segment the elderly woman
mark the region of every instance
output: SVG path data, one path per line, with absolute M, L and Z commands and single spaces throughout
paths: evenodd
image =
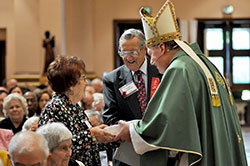
M 25 121 L 25 122 L 22 128 L 22 131 L 36 131 L 36 130 L 38 127 L 39 117 L 37 116 L 33 116 L 29 118 Z
M 94 93 L 93 95 L 93 99 L 92 106 L 95 110 L 100 112 L 101 113 L 104 102 L 103 93 Z
M 72 158 L 76 160 L 82 161 L 85 165 L 90 166 L 100 166 L 100 161 L 99 152 L 102 147 L 98 142 L 110 142 L 114 139 L 115 135 L 105 130 L 106 125 L 102 125 L 94 127 L 92 127 L 84 111 L 77 103 L 84 97 L 84 90 L 87 84 L 85 73 L 85 66 L 84 61 L 76 57 L 70 56 L 60 56 L 53 61 L 48 68 L 47 72 L 47 76 L 49 83 L 52 88 L 56 93 L 52 98 L 47 104 L 43 110 L 40 117 L 39 126 L 43 125 L 49 122 L 62 122 L 71 132 L 73 136 L 72 143 Z
M 26 100 L 24 97 L 17 93 L 11 93 L 6 97 L 4 98 L 3 107 L 3 111 L 5 115 L 6 118 L 0 122 L 0 128 L 10 129 L 12 130 L 14 134 L 22 130 L 22 127 L 23 125 L 26 120 L 26 116 L 28 115 L 27 104 Z
M 48 164 L 48 166 L 74 166 L 74 165 L 78 166 L 82 166 L 84 164 L 81 162 L 76 160 L 70 159 L 72 152 L 71 148 L 72 142 L 72 135 L 71 133 L 65 125 L 59 122 L 52 122 L 54 123 L 49 123 L 38 128 L 36 132 L 41 135 L 47 140 L 49 148 L 51 154 L 51 158 Z

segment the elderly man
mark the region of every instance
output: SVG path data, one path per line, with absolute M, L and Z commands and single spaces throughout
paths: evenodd
M 185 165 L 214 166 L 228 165 L 232 166 L 247 165 L 243 140 L 235 105 L 231 92 L 227 82 L 217 69 L 204 55 L 196 44 L 189 45 L 180 40 L 181 36 L 176 21 L 174 8 L 172 2 L 167 0 L 154 19 L 143 7 L 140 12 L 142 17 L 143 27 L 146 35 L 148 51 L 151 56 L 151 63 L 156 65 L 160 73 L 164 74 L 160 84 L 149 104 L 142 120 L 134 123 L 120 122 L 122 130 L 116 138 L 126 141 L 132 141 L 135 151 L 141 155 L 140 165 L 146 166 L 154 164 L 158 166 L 167 165 Z
M 101 113 L 104 102 L 103 95 L 103 93 L 94 93 L 93 96 L 92 108 L 95 109 L 95 110 L 100 112 Z
M 119 55 L 123 60 L 124 64 L 111 72 L 105 75 L 103 79 L 104 93 L 104 102 L 103 113 L 104 123 L 109 124 L 116 124 L 120 120 L 128 120 L 141 119 L 145 110 L 146 106 L 153 94 L 155 90 L 159 83 L 161 76 L 154 65 L 150 65 L 150 59 L 146 54 L 145 37 L 143 33 L 139 30 L 133 29 L 127 29 L 121 36 L 119 40 Z
M 20 132 L 15 135 L 11 140 L 9 144 L 8 151 L 9 149 L 9 157 L 13 166 L 20 166 L 18 165 L 25 166 L 47 166 L 47 162 L 49 161 L 50 156 L 49 151 L 48 144 L 45 138 L 42 136 L 34 132 L 28 131 L 24 131 L 26 132 Z
M 3 102 L 4 98 L 8 95 L 7 91 L 3 90 L 5 89 L 1 90 L 0 88 L 0 121 L 4 119 L 5 118 L 3 110 Z
M 121 36 L 119 40 L 119 54 L 125 64 L 121 66 L 109 73 L 104 76 L 103 81 L 104 98 L 103 115 L 104 123 L 109 125 L 118 123 L 119 120 L 127 120 L 141 119 L 144 113 L 146 106 L 150 99 L 153 95 L 160 81 L 161 76 L 155 66 L 151 65 L 149 57 L 146 54 L 145 37 L 143 33 L 139 30 L 135 29 L 127 29 Z M 121 166 L 126 164 L 116 162 L 114 165 L 119 165 Z
M 91 81 L 91 85 L 94 87 L 95 91 L 96 92 L 103 93 L 103 83 L 101 79 L 100 78 L 96 78 Z
M 12 79 L 7 80 L 6 85 L 6 87 L 8 91 L 13 87 L 17 85 L 18 85 L 18 81 L 16 79 L 12 78 Z
M 38 102 L 36 94 L 33 92 L 29 91 L 24 94 L 24 98 L 25 98 L 27 102 L 28 108 L 29 114 L 28 112 L 28 117 L 32 117 L 32 116 L 37 114 L 38 108 L 37 108 L 38 106 Z

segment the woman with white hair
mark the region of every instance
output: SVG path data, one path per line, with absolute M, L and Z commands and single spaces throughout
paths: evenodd
M 103 93 L 94 93 L 93 95 L 93 99 L 92 106 L 95 110 L 100 112 L 101 113 L 104 102 Z
M 25 122 L 22 128 L 22 131 L 36 131 L 36 130 L 38 127 L 39 117 L 37 116 L 33 116 L 29 118 L 25 121 Z
M 4 98 L 3 105 L 3 111 L 6 118 L 0 122 L 0 128 L 9 129 L 11 129 L 12 130 L 14 134 L 22 130 L 22 127 L 25 121 L 26 121 L 26 117 L 28 114 L 27 103 L 25 98 L 19 94 L 17 93 L 13 93 Z
M 72 146 L 72 134 L 64 124 L 59 122 L 55 122 L 51 123 L 48 123 L 38 128 L 36 132 L 41 135 L 47 140 L 49 148 L 51 154 L 51 158 L 48 164 L 48 166 L 84 166 L 82 162 L 75 160 L 74 160 L 70 158 L 72 153 L 71 144 Z

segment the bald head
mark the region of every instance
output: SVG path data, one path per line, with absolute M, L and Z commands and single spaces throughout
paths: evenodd
M 45 166 L 47 162 L 49 154 L 49 150 L 47 142 L 44 137 L 34 132 L 28 131 L 24 131 L 26 132 L 20 132 L 15 135 L 14 136 L 11 140 L 9 144 L 9 156 L 13 165 L 19 165 L 17 164 L 24 165 L 36 165 Z
M 18 81 L 15 79 L 9 79 L 6 84 L 8 92 L 13 86 L 14 86 L 18 84 Z
M 95 92 L 99 92 L 102 93 L 103 91 L 103 82 L 100 78 L 96 78 L 92 80 L 91 83 L 91 84 L 95 90 Z
M 24 96 L 26 99 L 28 107 L 29 114 L 28 116 L 30 117 L 34 115 L 37 111 L 37 107 L 38 103 L 36 94 L 33 92 L 29 92 L 31 91 L 27 92 L 24 94 Z

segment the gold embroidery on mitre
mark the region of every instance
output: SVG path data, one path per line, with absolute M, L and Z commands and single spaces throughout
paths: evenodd
M 158 44 L 162 42 L 165 42 L 177 39 L 181 39 L 181 35 L 179 31 L 179 27 L 178 27 L 175 14 L 174 7 L 171 1 L 167 1 L 160 10 L 155 18 L 148 13 L 144 8 L 141 9 L 142 19 L 143 22 L 147 23 L 147 24 L 149 27 L 153 37 L 146 40 L 146 43 L 147 47 L 153 46 Z M 160 34 L 157 27 L 157 22 L 159 21 L 160 17 L 165 10 L 168 6 L 169 6 L 172 18 L 171 18 L 175 27 L 175 32 L 168 32 L 164 34 Z M 144 33 L 146 34 L 147 32 L 145 31 Z
M 181 36 L 180 32 L 173 32 L 169 33 L 162 35 L 158 37 L 154 37 L 147 40 L 146 43 L 147 47 L 153 46 L 160 43 L 173 40 L 178 39 L 182 38 L 181 37 Z

